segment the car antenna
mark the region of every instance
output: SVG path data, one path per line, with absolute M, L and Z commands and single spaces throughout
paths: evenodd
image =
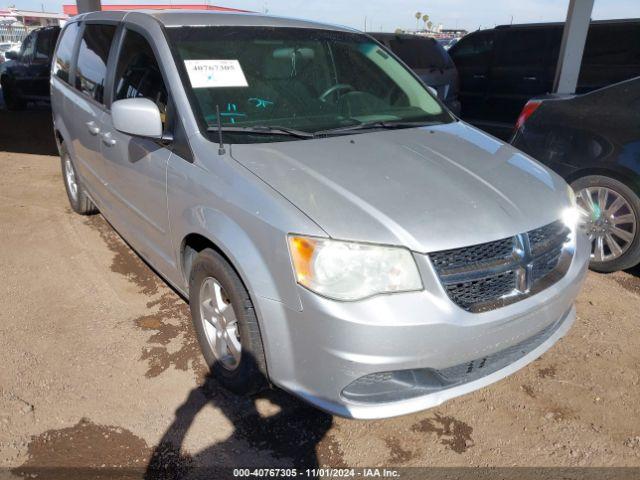
M 219 106 L 217 103 L 216 108 L 217 126 L 218 130 L 219 142 L 219 147 L 218 154 L 223 156 L 226 152 L 223 141 L 223 135 L 221 117 Z

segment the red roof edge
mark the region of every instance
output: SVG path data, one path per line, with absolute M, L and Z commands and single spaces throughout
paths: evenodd
M 158 4 L 130 4 L 126 5 L 102 5 L 102 11 L 127 10 L 197 10 L 218 11 L 237 12 L 248 13 L 251 11 L 227 7 L 203 4 L 180 4 L 176 5 Z M 65 4 L 63 7 L 63 12 L 69 16 L 78 15 L 77 5 L 73 4 Z

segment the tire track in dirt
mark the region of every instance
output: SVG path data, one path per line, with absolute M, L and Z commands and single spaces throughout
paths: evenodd
M 191 370 L 197 381 L 201 382 L 207 372 L 207 368 L 202 358 L 197 340 L 193 331 L 188 305 L 181 297 L 171 290 L 151 268 L 131 249 L 111 226 L 100 215 L 88 217 L 85 223 L 98 232 L 101 238 L 114 255 L 110 271 L 120 274 L 138 287 L 140 294 L 153 297 L 146 305 L 150 312 L 133 319 L 134 325 L 143 331 L 151 333 L 139 359 L 146 362 L 148 366 L 145 376 L 149 378 L 157 377 L 170 368 L 183 371 Z

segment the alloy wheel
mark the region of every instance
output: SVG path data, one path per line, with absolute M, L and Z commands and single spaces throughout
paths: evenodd
M 240 363 L 242 349 L 236 313 L 230 300 L 221 284 L 215 278 L 209 277 L 203 281 L 200 290 L 200 314 L 204 324 L 204 328 L 207 339 L 217 360 L 225 369 L 232 371 L 236 369 Z
M 614 260 L 622 256 L 629 248 L 635 238 L 638 220 L 630 204 L 621 194 L 610 188 L 601 186 L 590 186 L 577 191 L 577 201 L 581 219 L 581 224 L 592 242 L 591 259 L 595 262 L 606 262 Z
M 73 166 L 69 157 L 66 157 L 64 162 L 65 180 L 71 197 L 74 202 L 76 202 L 78 198 L 78 187 L 76 179 L 75 172 Z

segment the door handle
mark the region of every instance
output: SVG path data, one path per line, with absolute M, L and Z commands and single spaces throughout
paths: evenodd
M 86 125 L 88 130 L 92 135 L 96 135 L 100 133 L 100 129 L 93 120 L 89 122 L 87 122 Z
M 116 140 L 112 138 L 111 132 L 107 132 L 102 134 L 102 141 L 106 146 L 110 147 L 115 145 L 116 144 Z
M 485 75 L 481 74 L 474 74 L 473 77 L 475 79 L 485 79 L 486 77 Z
M 526 76 L 522 78 L 524 79 L 522 80 L 531 81 L 537 81 L 538 78 L 535 76 Z

